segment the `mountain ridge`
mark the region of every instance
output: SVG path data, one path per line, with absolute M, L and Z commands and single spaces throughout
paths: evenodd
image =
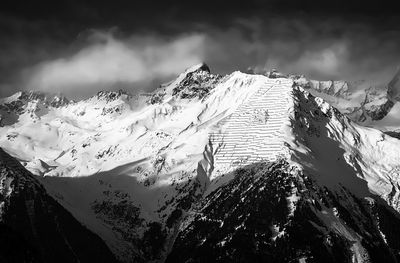
M 385 131 L 394 131 L 399 127 L 382 127 L 382 121 L 391 111 L 398 101 L 397 91 L 398 73 L 389 81 L 387 85 L 381 85 L 371 84 L 365 81 L 326 80 L 322 81 L 310 79 L 303 75 L 289 74 L 283 74 L 276 70 L 266 72 L 250 69 L 246 73 L 263 75 L 269 78 L 284 78 L 293 79 L 297 85 L 309 90 L 315 96 L 322 97 L 356 122 L 368 126 L 376 127 Z M 37 116 L 40 117 L 40 108 L 56 107 L 60 107 L 80 101 L 69 100 L 61 94 L 53 94 L 40 91 L 23 91 L 6 98 L 0 100 L 0 111 L 1 118 L 6 125 L 10 125 L 16 122 L 16 118 L 25 112 L 30 112 L 32 118 L 36 117 L 31 113 L 38 112 Z M 149 96 L 149 103 L 158 103 L 164 94 L 160 91 L 170 85 L 173 81 L 167 84 L 162 84 L 160 88 L 155 91 L 148 94 L 138 94 L 134 96 L 123 90 L 113 91 L 99 91 L 96 95 L 82 100 L 87 101 L 105 100 L 110 102 L 119 98 L 123 95 L 127 103 L 131 106 L 133 105 L 129 101 L 133 99 L 135 104 L 138 100 L 134 97 Z M 191 75 L 191 72 L 205 72 L 204 77 L 210 76 L 211 71 L 207 64 L 201 63 L 187 69 L 183 75 Z M 23 105 L 33 101 L 39 102 L 39 106 L 33 108 Z M 202 90 L 203 96 L 208 92 L 203 86 Z M 206 82 L 205 78 L 191 81 Z M 214 81 L 218 81 L 222 76 L 217 75 Z M 178 87 L 173 91 L 178 93 Z M 186 93 L 181 96 L 191 96 Z

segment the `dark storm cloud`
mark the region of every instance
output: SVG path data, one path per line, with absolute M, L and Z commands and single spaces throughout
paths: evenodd
M 19 89 L 39 89 L 86 94 L 98 89 L 120 86 L 135 89 L 153 88 L 155 82 L 166 80 L 192 64 L 202 61 L 207 62 L 214 72 L 227 73 L 236 70 L 246 70 L 249 66 L 268 69 L 275 68 L 285 72 L 300 73 L 319 79 L 364 79 L 387 82 L 398 66 L 400 59 L 400 43 L 399 18 L 391 2 L 354 1 L 331 1 L 327 3 L 312 1 L 217 1 L 170 1 L 156 2 L 151 0 L 142 2 L 132 1 L 95 2 L 87 1 L 63 1 L 20 3 L 14 1 L 0 15 L 0 78 L 0 96 L 8 95 Z

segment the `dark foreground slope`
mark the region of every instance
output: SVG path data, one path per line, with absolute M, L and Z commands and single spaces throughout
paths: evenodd
M 373 197 L 362 199 L 357 198 L 343 187 L 333 191 L 316 184 L 310 177 L 293 170 L 283 160 L 275 163 L 262 163 L 248 166 L 235 171 L 235 178 L 226 185 L 219 188 L 205 197 L 190 213 L 183 223 L 167 262 L 395 262 L 399 261 L 400 243 L 399 215 L 385 205 L 377 198 Z
M 30 172 L 26 170 L 19 162 L 0 149 L 0 262 L 4 263 L 9 262 L 116 262 L 115 258 L 101 239 L 83 226 L 68 212 L 51 197 L 47 194 L 45 190 Z

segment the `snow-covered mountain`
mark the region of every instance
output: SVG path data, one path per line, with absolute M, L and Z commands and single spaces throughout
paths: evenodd
M 400 130 L 400 121 L 397 117 L 400 108 L 399 83 L 400 69 L 396 74 L 392 80 L 388 80 L 388 83 L 379 85 L 368 81 L 344 81 L 332 80 L 322 81 L 309 79 L 302 75 L 290 74 L 286 75 L 275 70 L 269 71 L 262 71 L 249 68 L 249 74 L 261 74 L 271 78 L 278 78 L 280 77 L 293 79 L 297 86 L 304 88 L 316 97 L 320 97 L 336 108 L 342 113 L 347 115 L 353 121 L 362 125 L 376 128 L 388 132 Z
M 125 262 L 196 262 L 221 261 L 320 262 L 322 258 L 331 262 L 397 262 L 399 250 L 400 190 L 400 141 L 376 129 L 360 125 L 351 120 L 357 110 L 348 111 L 350 118 L 328 103 L 334 98 L 351 101 L 355 96 L 345 84 L 307 81 L 304 77 L 287 77 L 280 74 L 260 75 L 237 72 L 224 76 L 212 74 L 204 63 L 188 69 L 175 80 L 162 86 L 151 94 L 132 96 L 124 92 L 100 92 L 91 98 L 76 102 L 59 99 L 62 103 L 53 105 L 39 98 L 22 99 L 18 96 L 2 99 L 4 105 L 20 105 L 8 109 L 6 119 L 16 115 L 0 127 L 0 146 L 31 172 L 48 193 L 83 225 L 101 238 L 119 260 Z M 367 91 L 360 111 L 374 122 L 386 98 L 395 101 L 394 94 Z M 380 105 L 376 111 L 371 104 Z M 367 123 L 358 118 L 361 124 Z

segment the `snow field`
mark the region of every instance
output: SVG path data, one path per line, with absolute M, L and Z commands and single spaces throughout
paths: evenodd
M 248 164 L 263 160 L 275 160 L 278 155 L 284 153 L 283 146 L 283 127 L 288 121 L 288 108 L 290 104 L 292 87 L 292 81 L 288 79 L 272 79 L 264 78 L 264 83 L 259 85 L 256 92 L 245 101 L 230 115 L 221 121 L 223 128 L 216 132 L 210 133 L 210 139 L 216 150 L 214 157 L 214 163 L 215 169 L 221 168 L 221 170 L 234 168 L 242 164 Z

